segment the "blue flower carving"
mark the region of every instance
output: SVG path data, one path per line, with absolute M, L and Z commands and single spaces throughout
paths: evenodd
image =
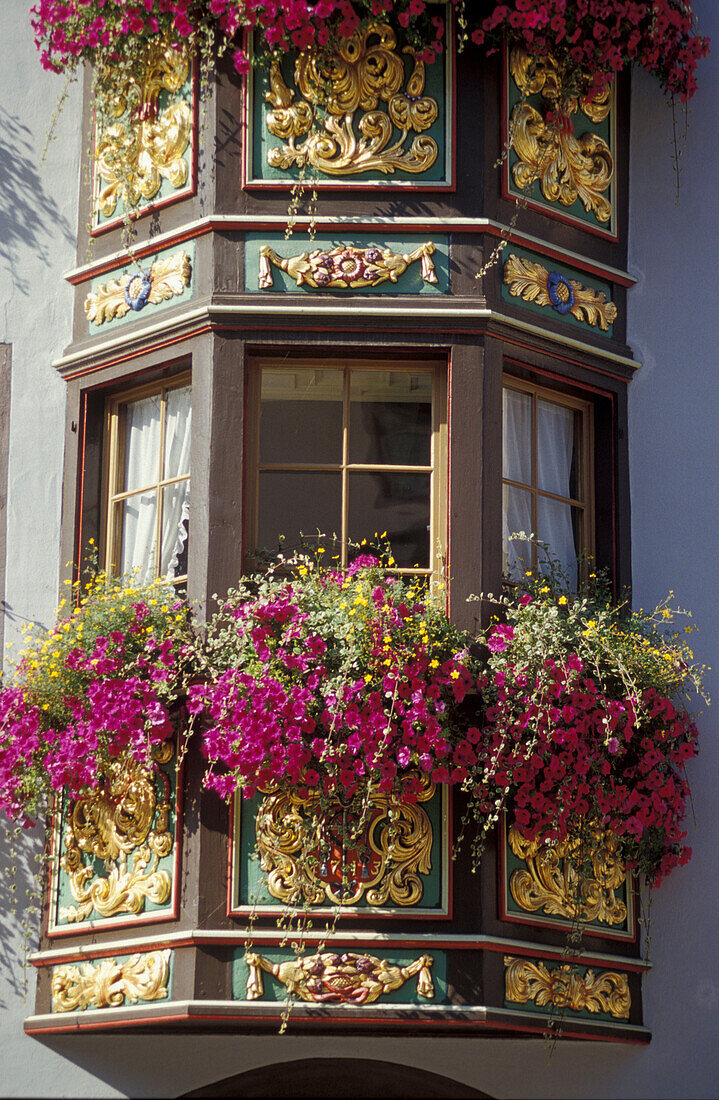
M 140 274 L 132 277 L 125 287 L 124 294 L 125 300 L 130 309 L 135 311 L 139 311 L 143 309 L 147 303 L 152 287 L 152 276 L 150 271 L 146 270 Z
M 575 302 L 575 296 L 573 288 L 570 282 L 561 274 L 557 272 L 550 272 L 547 277 L 547 290 L 550 301 L 554 309 L 562 315 L 569 313 Z

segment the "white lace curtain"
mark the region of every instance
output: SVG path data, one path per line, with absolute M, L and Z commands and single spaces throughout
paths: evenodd
M 503 549 L 505 574 L 516 580 L 531 564 L 531 550 L 528 544 L 509 538 L 515 532 L 535 533 L 537 537 L 548 544 L 554 556 L 560 560 L 572 586 L 577 584 L 577 556 L 572 520 L 572 505 L 542 495 L 542 491 L 564 497 L 571 497 L 571 474 L 575 443 L 575 419 L 573 409 L 539 398 L 537 400 L 537 468 L 534 483 L 532 473 L 532 395 L 505 388 L 504 394 L 503 441 L 503 478 L 538 489 L 536 523 L 532 515 L 532 492 L 505 483 L 503 491 Z
M 191 390 L 189 386 L 167 391 L 165 397 L 165 422 L 164 447 L 161 447 L 163 400 L 159 393 L 128 404 L 126 408 L 124 490 L 133 494 L 122 502 L 122 545 L 120 569 L 123 573 L 135 571 L 140 583 L 148 583 L 156 576 L 176 577 L 179 560 L 186 540 L 189 515 L 189 472 L 191 425 Z M 159 559 L 157 550 L 158 506 L 161 510 Z M 175 478 L 185 479 L 167 484 Z

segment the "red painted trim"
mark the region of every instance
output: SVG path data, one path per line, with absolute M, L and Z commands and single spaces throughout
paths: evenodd
M 156 202 L 151 201 L 128 215 L 133 223 L 151 214 L 159 211 L 197 194 L 198 163 L 198 143 L 199 97 L 197 93 L 198 85 L 198 60 L 196 56 L 193 61 L 192 82 L 192 120 L 189 182 L 183 189 Z M 96 185 L 96 160 L 92 153 L 91 208 L 95 224 L 91 227 L 89 235 L 91 239 L 97 238 L 109 231 L 118 227 L 124 223 L 124 214 L 98 224 L 98 213 L 95 209 Z M 95 148 L 97 139 L 96 117 L 93 121 L 93 132 L 95 136 Z
M 64 376 L 66 381 L 70 381 L 96 373 L 119 363 L 128 362 L 132 360 L 178 344 L 209 332 L 218 330 L 219 326 L 212 323 L 206 323 L 184 334 L 151 344 L 138 349 L 132 349 L 121 354 L 109 358 L 94 366 L 82 369 Z M 144 368 L 140 374 L 157 368 L 156 366 Z
M 594 226 L 580 218 L 562 214 L 549 203 L 544 204 L 523 195 L 523 200 L 529 208 L 564 224 L 577 228 L 602 239 L 617 242 L 620 238 L 617 233 Z M 504 151 L 506 136 L 509 129 L 508 59 L 508 48 L 506 37 L 502 49 L 502 100 L 500 116 L 500 149 Z M 511 191 L 509 178 L 510 168 L 510 156 L 506 155 L 501 171 L 501 190 L 502 198 L 516 205 L 519 197 Z M 611 153 L 615 161 L 615 173 L 610 185 L 612 195 L 613 211 L 615 215 L 617 202 L 616 193 L 616 148 Z M 616 96 L 613 108 L 614 117 L 611 122 L 616 136 Z

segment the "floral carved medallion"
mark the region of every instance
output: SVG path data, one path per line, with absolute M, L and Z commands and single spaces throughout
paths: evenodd
M 576 280 L 568 278 L 556 271 L 550 271 L 538 263 L 511 253 L 504 266 L 504 281 L 511 295 L 543 307 L 551 308 L 561 316 L 571 315 L 577 320 L 606 332 L 616 319 L 617 311 L 616 305 L 607 299 L 605 293 L 583 285 Z
M 407 966 L 400 966 L 374 956 L 348 952 L 340 954 L 325 952 L 304 958 L 293 958 L 283 963 L 274 963 L 258 954 L 252 953 L 246 956 L 249 973 L 246 990 L 248 1000 L 258 999 L 264 995 L 262 972 L 270 974 L 285 986 L 289 994 L 299 1000 L 319 1004 L 344 1004 L 358 1006 L 368 1004 L 399 988 L 411 977 L 418 975 L 417 994 L 426 999 L 433 999 L 435 991 L 430 971 L 433 963 L 432 956 L 423 955 Z
M 54 968 L 51 982 L 52 1002 L 52 1011 L 56 1013 L 93 1008 L 115 1008 L 141 1001 L 148 1002 L 167 998 L 171 952 L 169 948 L 157 951 L 133 955 L 122 960 L 106 959 L 94 964 L 89 962 L 76 965 L 65 965 Z
M 191 104 L 180 94 L 189 77 L 191 67 L 187 49 L 176 49 L 161 39 L 158 44 L 149 47 L 142 80 L 129 82 L 116 97 L 113 106 L 114 119 L 96 137 L 95 164 L 98 186 L 95 202 L 97 212 L 105 218 L 141 202 L 155 199 L 165 180 L 175 192 L 188 183 L 189 165 L 185 155 L 192 139 L 193 115 Z M 170 102 L 163 110 L 159 107 L 161 92 L 169 93 Z
M 581 115 L 597 125 L 609 117 L 612 105 L 612 95 L 610 86 L 591 100 L 564 95 L 558 65 L 551 56 L 533 57 L 519 46 L 510 50 L 509 65 L 511 77 L 523 96 L 540 96 L 547 109 L 544 113 L 523 99 L 513 108 L 509 122 L 512 147 L 517 158 L 511 169 L 512 180 L 520 192 L 527 193 L 535 182 L 547 202 L 570 207 L 578 200 L 601 226 L 611 222 L 612 207 L 608 192 L 614 176 L 614 158 L 607 141 L 590 130 L 577 136 L 575 129 Z
M 159 866 L 161 860 L 173 851 L 174 839 L 170 824 L 171 788 L 169 777 L 161 767 L 155 771 L 126 757 L 119 757 L 107 770 L 104 783 L 70 803 L 64 816 L 64 851 L 59 861 L 75 905 L 59 905 L 58 916 L 60 922 L 77 923 L 93 918 L 107 918 L 125 914 L 140 914 L 148 901 L 164 906 L 171 894 L 172 878 L 167 870 Z M 154 753 L 158 765 L 170 763 L 175 747 L 167 740 Z
M 84 307 L 88 321 L 98 326 L 112 320 L 121 318 L 131 311 L 139 312 L 149 304 L 157 304 L 183 294 L 191 279 L 191 264 L 189 256 L 183 251 L 170 256 L 159 258 L 148 268 L 135 273 L 125 273 L 120 278 L 101 285 L 86 296 Z
M 524 862 L 526 868 L 513 871 L 510 877 L 509 887 L 512 899 L 524 912 L 539 912 L 570 920 L 595 921 L 612 926 L 625 924 L 628 914 L 625 902 L 615 892 L 627 882 L 626 868 L 617 856 L 617 837 L 609 831 L 597 837 L 586 857 L 586 862 L 581 874 L 577 866 L 580 843 L 575 837 L 550 845 L 524 839 L 514 824 L 509 830 L 508 843 L 514 855 Z M 592 872 L 585 870 L 587 863 Z
M 278 61 L 272 62 L 266 99 L 271 106 L 265 117 L 266 129 L 283 143 L 270 148 L 267 157 L 270 167 L 286 170 L 295 165 L 333 176 L 348 176 L 369 171 L 391 174 L 398 172 L 422 174 L 437 161 L 438 143 L 426 133 L 438 119 L 438 102 L 425 94 L 425 65 L 414 56 L 409 46 L 400 51 L 394 30 L 386 23 L 376 22 L 341 40 L 329 64 L 322 63 L 315 51 L 302 51 L 294 65 L 294 91 L 287 86 Z M 403 53 L 411 59 L 413 71 L 407 76 Z
M 356 905 L 363 900 L 370 906 L 392 905 L 407 907 L 420 904 L 424 891 L 423 876 L 430 874 L 433 836 L 432 822 L 421 804 L 434 797 L 435 785 L 426 781 L 416 803 L 395 805 L 384 792 L 372 793 L 364 820 L 358 820 L 338 803 L 323 814 L 319 825 L 312 822 L 317 800 L 301 798 L 294 789 L 268 794 L 260 806 L 256 820 L 256 842 L 262 869 L 267 875 L 267 887 L 271 896 L 284 903 L 318 905 L 325 903 L 344 906 Z M 310 837 L 308 850 L 308 822 L 315 831 Z M 390 809 L 394 815 L 394 823 L 389 820 Z
M 259 281 L 260 290 L 273 287 L 272 265 L 284 271 L 293 278 L 298 286 L 306 285 L 315 289 L 359 289 L 377 286 L 387 281 L 396 283 L 412 263 L 420 260 L 422 280 L 430 284 L 437 284 L 437 277 L 431 257 L 436 245 L 427 241 L 410 253 L 398 254 L 388 248 L 341 246 L 328 250 L 317 249 L 310 253 L 304 252 L 289 258 L 280 257 L 269 245 L 263 245 L 260 250 Z
M 583 974 L 577 967 L 567 964 L 550 968 L 543 963 L 505 955 L 505 996 L 507 1002 L 522 1004 L 533 1002 L 539 1007 L 567 1009 L 577 1012 L 604 1013 L 621 1020 L 629 1020 L 631 1004 L 631 996 L 626 975 L 611 971 L 598 971 L 587 969 Z

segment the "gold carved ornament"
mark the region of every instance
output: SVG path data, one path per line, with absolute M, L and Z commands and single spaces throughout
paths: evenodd
M 608 331 L 609 326 L 617 319 L 617 307 L 604 293 L 585 286 L 573 279 L 568 279 L 556 272 L 551 272 L 540 264 L 511 253 L 504 266 L 504 282 L 513 296 L 521 297 L 525 302 L 532 302 L 539 306 L 552 308 L 561 315 L 569 313 L 576 319 L 593 327 L 598 326 L 603 331 Z
M 605 194 L 614 177 L 614 159 L 610 148 L 602 138 L 590 132 L 575 136 L 572 118 L 579 109 L 593 122 L 599 123 L 607 117 L 611 109 L 611 86 L 591 100 L 581 97 L 564 95 L 559 67 L 553 57 L 532 57 L 520 46 L 510 51 L 510 70 L 513 80 L 524 95 L 541 94 L 554 114 L 556 121 L 550 124 L 537 109 L 524 101 L 516 105 L 510 120 L 512 146 L 518 158 L 512 169 L 513 180 L 520 191 L 524 191 L 537 181 L 545 199 L 569 207 L 578 199 L 600 223 L 610 222 L 612 213 L 611 203 Z
M 290 995 L 302 1001 L 324 1004 L 346 1004 L 359 1006 L 371 1003 L 402 986 L 408 978 L 418 975 L 417 993 L 423 998 L 432 1000 L 435 991 L 430 971 L 433 964 L 433 957 L 424 954 L 412 963 L 402 967 L 370 955 L 326 952 L 277 964 L 257 954 L 247 954 L 246 959 L 249 970 L 246 989 L 248 1001 L 263 997 L 262 970 L 272 975 L 285 986 Z
M 103 960 L 96 965 L 89 963 L 56 967 L 53 972 L 51 987 L 53 1012 L 65 1012 L 90 1008 L 121 1007 L 125 1002 L 133 1004 L 167 998 L 171 950 L 164 950 L 133 955 L 120 962 L 111 959 Z
M 382 906 L 388 902 L 406 908 L 420 903 L 423 893 L 422 876 L 431 872 L 432 824 L 421 803 L 432 799 L 436 786 L 426 779 L 415 804 L 396 804 L 384 791 L 371 794 L 365 822 L 360 826 L 339 804 L 323 813 L 320 820 L 312 821 L 319 805 L 316 798 L 301 799 L 295 790 L 284 790 L 267 795 L 259 808 L 256 819 L 256 843 L 270 895 L 285 904 L 319 905 L 325 902 L 341 906 L 355 905 L 364 898 L 370 906 Z M 312 852 L 308 852 L 307 825 L 316 830 L 311 840 Z
M 304 252 L 289 258 L 280 257 L 271 247 L 265 245 L 260 248 L 259 289 L 269 289 L 274 285 L 271 264 L 286 272 L 299 286 L 306 285 L 316 289 L 357 289 L 376 286 L 387 281 L 395 283 L 413 262 L 421 259 L 421 273 L 423 281 L 430 284 L 437 284 L 437 277 L 431 257 L 435 250 L 433 242 L 426 242 L 410 253 L 396 254 L 389 248 L 342 246 L 329 250 L 317 249 L 310 253 Z
M 341 41 L 329 62 L 321 61 L 315 51 L 303 51 L 295 62 L 294 83 L 302 97 L 295 102 L 295 92 L 287 88 L 278 61 L 272 61 L 269 74 L 270 88 L 265 97 L 272 107 L 265 120 L 268 131 L 284 143 L 268 150 L 268 165 L 285 170 L 295 165 L 339 177 L 372 170 L 391 175 L 398 169 L 415 175 L 428 170 L 438 158 L 438 143 L 425 133 L 438 118 L 438 102 L 424 95 L 426 65 L 415 58 L 410 46 L 401 51 L 413 58 L 413 71 L 407 80 L 395 33 L 387 23 L 376 22 Z M 314 127 L 319 114 L 324 119 L 321 130 Z M 407 147 L 411 132 L 416 135 Z M 393 141 L 396 130 L 400 136 Z
M 173 836 L 170 830 L 170 783 L 166 774 L 124 756 L 119 758 L 107 767 L 102 783 L 73 802 L 68 809 L 64 837 L 65 850 L 59 865 L 68 876 L 71 895 L 77 904 L 59 908 L 59 919 L 74 923 L 88 919 L 95 912 L 105 919 L 123 913 L 140 914 L 147 900 L 162 906 L 170 896 L 172 881 L 170 874 L 159 866 L 160 859 L 169 855 L 173 847 Z M 166 764 L 173 758 L 174 746 L 167 740 L 154 753 L 157 764 Z M 106 875 L 97 875 L 94 864 L 97 859 L 104 861 Z M 162 788 L 161 800 L 157 798 L 156 784 Z
M 183 98 L 177 99 L 160 112 L 157 104 L 162 90 L 176 96 L 187 81 L 190 69 L 188 48 L 175 48 L 162 39 L 149 47 L 141 81 L 130 81 L 114 99 L 112 111 L 117 121 L 110 123 L 97 137 L 95 153 L 96 169 L 101 183 L 96 207 L 106 219 L 115 213 L 118 201 L 131 208 L 143 201 L 156 197 L 165 179 L 176 190 L 187 184 L 189 169 L 184 155 L 191 141 L 193 124 L 191 104 Z
M 596 972 L 588 968 L 583 975 L 571 964 L 563 964 L 550 970 L 545 964 L 505 955 L 505 993 L 507 1001 L 522 1004 L 533 1002 L 539 1007 L 567 1008 L 575 1011 L 604 1012 L 617 1019 L 628 1020 L 631 1006 L 631 996 L 626 975 L 611 971 Z
M 182 294 L 191 281 L 191 263 L 187 253 L 180 252 L 172 256 L 158 259 L 147 269 L 134 274 L 126 273 L 118 279 L 99 286 L 85 297 L 84 308 L 89 322 L 99 326 L 111 320 L 123 317 L 130 311 L 140 312 L 147 304 L 157 304 Z
M 626 868 L 617 855 L 618 839 L 610 830 L 596 832 L 585 859 L 580 838 L 572 837 L 555 844 L 541 844 L 536 840 L 526 840 L 513 824 L 509 830 L 508 839 L 512 852 L 526 864 L 526 869 L 515 870 L 510 877 L 510 893 L 518 906 L 528 912 L 539 911 L 571 920 L 597 921 L 612 925 L 623 924 L 627 918 L 627 906 L 614 892 L 627 881 Z M 591 875 L 587 874 L 579 864 L 591 864 Z

